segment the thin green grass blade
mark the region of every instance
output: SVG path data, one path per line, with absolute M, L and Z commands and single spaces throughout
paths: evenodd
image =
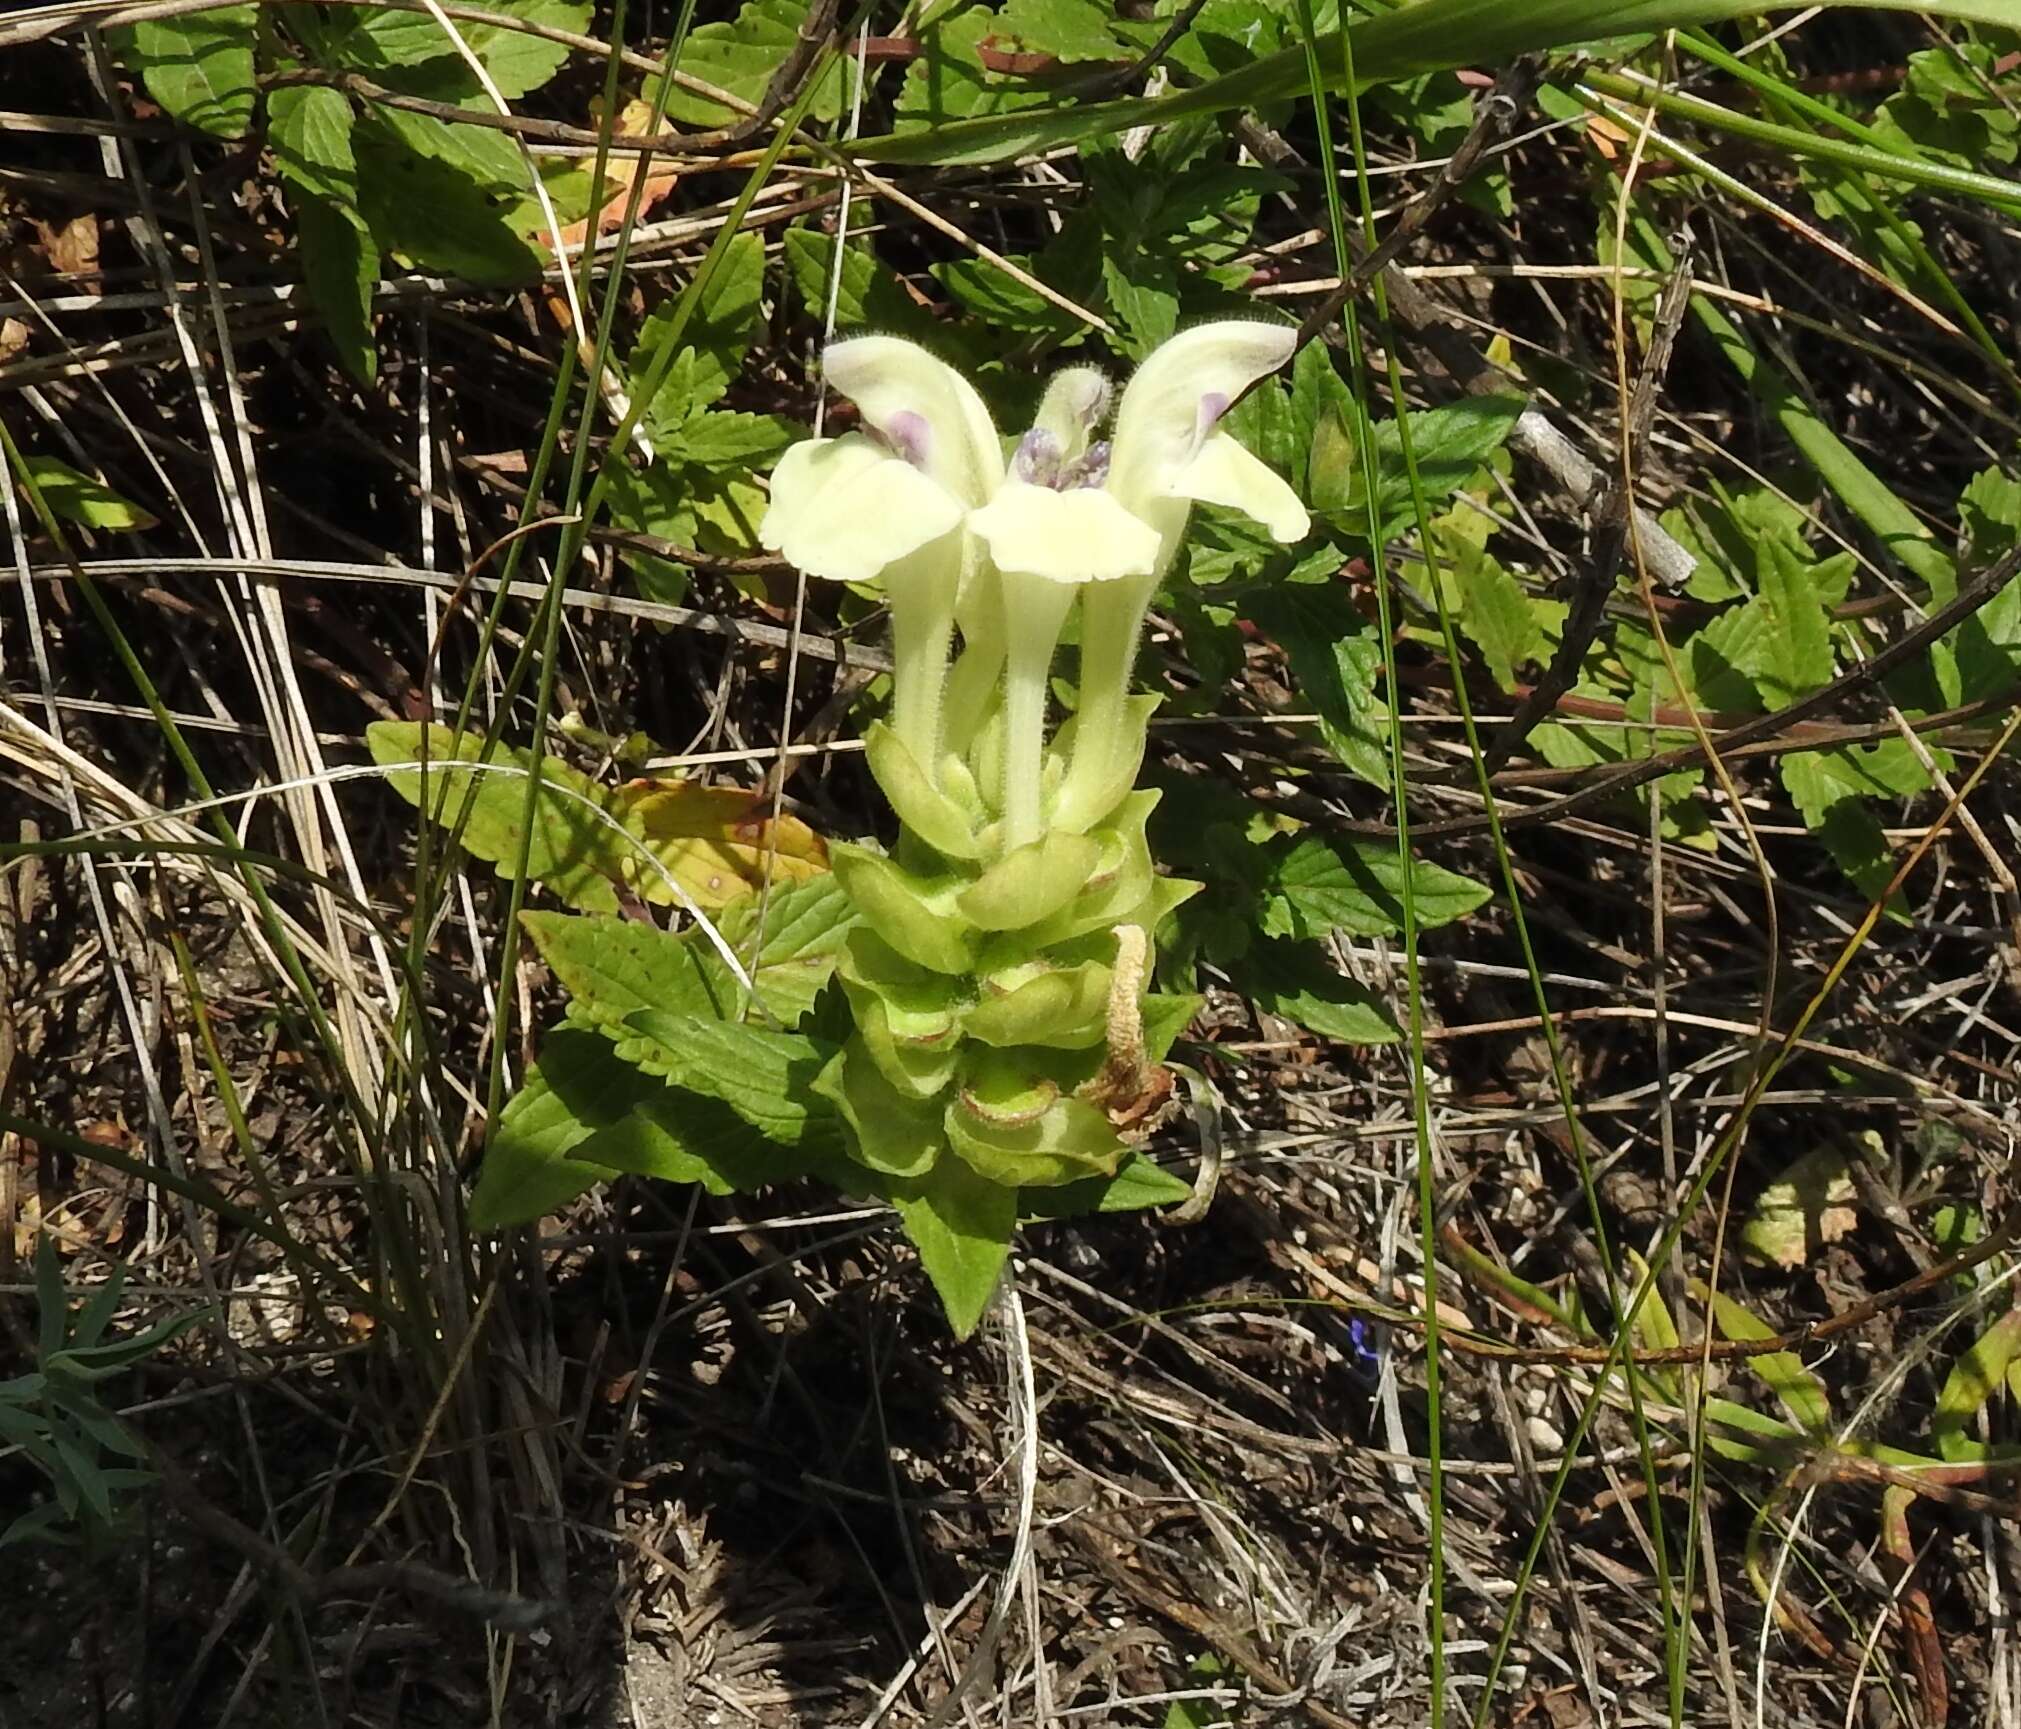
M 1410 836 L 1408 775 L 1400 716 L 1393 708 L 1389 728 L 1389 765 L 1396 812 L 1412 1100 L 1424 1297 L 1427 1534 L 1429 1555 L 1427 1630 L 1430 1729 L 1441 1729 L 1446 1720 L 1444 1497 L 1436 1185 L 1431 1131 L 1415 870 Z M 1348 279 L 1354 263 L 1340 189 L 1339 163 L 1326 99 L 1327 83 L 1311 0 L 1299 0 L 1297 15 L 1303 42 L 1300 52 L 1314 109 L 1330 232 L 1338 271 Z M 1386 688 L 1394 694 L 1399 688 L 1394 621 L 1378 487 L 1366 487 L 1368 532 L 1377 598 Z M 1376 448 L 1370 409 L 1370 371 L 1356 304 L 1351 298 L 1341 310 L 1351 369 L 1356 445 L 1363 452 Z M 1359 108 L 1350 94 L 1348 115 L 1365 245 L 1375 244 Z M 1421 534 L 1429 535 L 1399 391 L 1398 422 L 1415 491 Z M 1344 85 L 1357 89 L 1351 32 L 1338 31 Z
M 1355 81 L 1360 89 L 1463 66 L 1499 63 L 1530 53 L 1668 29 L 1707 25 L 1802 9 L 1803 0 L 1425 0 L 1417 5 L 1349 25 Z M 1140 125 L 1281 102 L 1308 93 L 1303 49 L 1289 49 L 1195 88 L 1159 98 L 1139 98 L 989 116 L 867 142 L 852 152 L 861 160 L 942 164 L 980 163 L 1084 142 Z M 1823 0 L 1828 10 L 1852 5 L 2008 27 L 2017 25 L 2016 0 Z

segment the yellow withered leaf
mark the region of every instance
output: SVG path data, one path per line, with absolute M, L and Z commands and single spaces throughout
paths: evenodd
M 675 780 L 646 778 L 624 783 L 613 796 L 614 813 L 701 907 L 711 910 L 755 893 L 769 877 L 777 884 L 799 883 L 828 870 L 827 843 L 806 824 L 787 814 L 771 820 L 769 796 L 732 788 L 706 787 Z M 633 855 L 624 864 L 628 885 L 648 903 L 675 904 L 680 897 L 647 861 Z

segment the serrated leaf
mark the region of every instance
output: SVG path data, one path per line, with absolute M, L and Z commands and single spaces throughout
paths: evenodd
M 1278 857 L 1268 879 L 1263 931 L 1270 936 L 1318 937 L 1336 929 L 1363 936 L 1394 935 L 1402 931 L 1404 873 L 1394 849 L 1377 842 L 1306 837 Z M 1420 859 L 1410 873 L 1419 928 L 1432 929 L 1467 915 L 1490 899 L 1489 888 Z
M 905 1231 L 919 1253 L 922 1265 L 939 1295 L 956 1338 L 967 1339 L 977 1327 L 995 1291 L 1017 1225 L 1018 1191 L 982 1179 L 960 1160 L 943 1156 L 923 1178 L 892 1182 L 891 1196 Z
M 355 205 L 357 194 L 356 160 L 352 140 L 355 119 L 349 99 L 336 89 L 296 84 L 275 89 L 268 98 L 268 139 L 278 171 L 291 187 L 337 205 Z
M 1478 396 L 1409 416 L 1413 456 L 1427 505 L 1438 505 L 1457 493 L 1508 439 L 1527 405 L 1526 399 L 1512 396 Z M 1402 431 L 1394 419 L 1377 423 L 1372 430 L 1372 454 L 1354 451 L 1354 467 L 1337 505 L 1314 499 L 1323 508 L 1336 509 L 1343 530 L 1364 535 L 1368 532 L 1367 487 L 1371 467 L 1377 478 L 1376 497 L 1385 540 L 1415 525 L 1417 513 L 1403 456 Z M 1353 415 L 1345 415 L 1341 423 L 1352 438 L 1356 424 Z
M 1500 562 L 1470 541 L 1448 536 L 1445 541 L 1447 568 L 1460 590 L 1458 621 L 1464 634 L 1477 645 L 1499 689 L 1514 692 L 1520 668 L 1544 655 L 1547 643 L 1533 604 L 1518 581 Z
M 1177 1204 L 1191 1197 L 1193 1185 L 1137 1153 L 1130 1153 L 1112 1176 L 1091 1178 L 1068 1184 L 1019 1191 L 1020 1214 L 1029 1219 L 1062 1219 L 1093 1213 L 1116 1213 Z
M 675 935 L 640 921 L 530 911 L 522 916 L 525 932 L 572 998 L 573 1013 L 584 1021 L 610 1027 L 643 1007 L 725 1019 L 737 1016 L 743 992 L 719 953 L 698 928 Z M 719 920 L 718 933 L 747 967 L 762 1008 L 789 1029 L 806 1015 L 831 976 L 840 946 L 855 914 L 837 885 L 825 875 L 802 887 L 775 891 L 768 909 L 765 941 L 752 968 L 749 952 L 755 905 Z
M 537 279 L 541 259 L 516 230 L 512 218 L 519 201 L 509 187 L 479 178 L 466 162 L 417 151 L 387 121 L 396 111 L 385 110 L 357 122 L 352 136 L 358 159 L 361 210 L 377 247 L 415 266 L 440 271 L 484 286 L 512 286 Z M 444 132 L 483 132 L 481 128 L 444 128 Z
M 746 0 L 735 19 L 704 24 L 690 31 L 680 55 L 678 70 L 757 107 L 761 105 L 776 72 L 792 52 L 810 12 L 803 0 Z M 677 125 L 711 128 L 733 126 L 747 117 L 745 112 L 676 85 L 669 92 L 665 113 Z M 813 121 L 831 121 L 839 115 L 846 97 L 845 75 L 846 57 L 835 56 L 824 73 L 807 115 Z
M 235 140 L 244 136 L 252 121 L 256 99 L 254 56 L 258 18 L 254 6 L 243 5 L 144 20 L 134 25 L 131 56 L 150 94 L 172 118 L 219 138 Z
M 1808 829 L 1818 836 L 1842 871 L 1871 899 L 1883 892 L 1894 871 L 1894 854 L 1879 821 L 1867 802 L 1878 791 L 1870 780 L 1849 767 L 1847 752 L 1794 752 L 1779 759 L 1779 776 Z
M 45 456 L 27 456 L 22 461 L 49 511 L 57 517 L 90 528 L 119 532 L 143 530 L 155 526 L 157 518 L 113 491 L 102 482 L 54 458 Z
M 965 311 L 985 320 L 994 328 L 1032 334 L 1057 334 L 1078 329 L 1077 321 L 987 258 L 960 258 L 932 264 L 931 273 Z M 1032 258 L 1012 255 L 1008 261 L 1035 275 Z
M 371 302 L 378 283 L 379 248 L 361 214 L 354 207 L 335 205 L 306 192 L 296 199 L 294 209 L 303 277 L 312 304 L 320 312 L 341 364 L 351 376 L 368 385 L 375 379 L 377 356 Z
M 1375 634 L 1345 591 L 1331 584 L 1288 583 L 1244 596 L 1241 611 L 1269 632 L 1285 652 L 1300 691 L 1319 713 L 1322 736 L 1343 764 L 1367 783 L 1387 788 L 1391 781 L 1386 743 L 1387 711 L 1374 689 L 1383 659 Z
M 469 797 L 470 814 L 461 839 L 465 850 L 509 877 L 516 867 L 523 834 L 529 753 L 500 744 L 482 773 L 456 766 L 478 760 L 483 740 L 437 725 L 424 729 L 429 764 L 424 804 L 423 771 L 419 768 L 387 775 L 387 784 L 401 799 L 452 826 Z M 551 756 L 543 765 L 542 786 L 526 848 L 526 873 L 572 905 L 588 911 L 616 912 L 619 902 L 612 882 L 622 879 L 625 856 L 631 849 L 621 826 L 606 818 L 612 792 Z M 367 727 L 366 740 L 375 762 L 383 766 L 419 763 L 422 758 L 424 730 L 418 723 L 381 721 Z
M 430 13 L 369 7 L 328 38 L 332 56 L 345 66 L 372 74 L 375 80 L 406 94 L 459 103 L 483 96 L 481 88 L 449 36 Z M 509 102 L 548 82 L 569 59 L 568 45 L 490 22 L 456 18 L 455 28 Z M 484 10 L 510 18 L 581 34 L 588 30 L 593 12 L 588 0 L 496 0 Z
M 1141 360 L 1176 332 L 1179 310 L 1176 271 L 1171 264 L 1148 252 L 1132 252 L 1126 262 L 1110 255 L 1102 262 L 1102 281 L 1109 308 L 1122 327 L 1119 347 L 1132 359 Z
M 1117 15 L 1099 0 L 1009 0 L 999 14 L 1001 32 L 1007 33 L 1027 52 L 1053 55 L 1061 63 L 1118 60 L 1130 52 L 1116 34 Z
M 576 1160 L 569 1155 L 594 1133 L 622 1119 L 632 1106 L 663 1088 L 663 1083 L 621 1060 L 609 1039 L 590 1029 L 566 1024 L 547 1033 L 538 1061 L 492 1127 L 468 1213 L 472 1230 L 491 1231 L 540 1219 L 611 1176 L 609 1168 Z
M 681 330 L 679 350 L 646 414 L 648 428 L 657 442 L 669 441 L 693 415 L 720 399 L 739 370 L 759 324 L 764 272 L 764 243 L 759 235 L 743 232 L 730 240 Z M 680 302 L 674 297 L 662 303 L 644 323 L 626 368 L 634 381 L 644 380 L 670 336 Z
M 833 1047 L 807 1037 L 726 1023 L 709 1017 L 646 1009 L 636 1011 L 612 1031 L 620 1056 L 684 1088 L 722 1101 L 759 1132 L 785 1146 L 815 1145 L 829 1148 L 840 1143 L 836 1114 L 830 1102 L 815 1093 L 813 1083 L 833 1054 Z
M 1047 105 L 1052 99 L 1046 91 L 1021 78 L 988 70 L 982 61 L 981 44 L 998 30 L 997 16 L 985 6 L 966 6 L 929 20 L 917 34 L 924 52 L 908 69 L 894 108 L 894 131 L 943 126 L 952 121 Z
M 1381 996 L 1336 972 L 1312 946 L 1278 941 L 1252 946 L 1232 974 L 1235 985 L 1260 1007 L 1285 1018 L 1319 1036 L 1357 1045 L 1381 1045 L 1401 1039 L 1401 1030 Z
M 712 410 L 693 415 L 674 430 L 660 452 L 663 460 L 698 463 L 706 466 L 739 465 L 746 469 L 766 469 L 792 444 L 807 434 L 805 428 L 783 416 Z
M 839 332 L 865 328 L 949 347 L 953 333 L 938 325 L 865 241 L 844 246 L 836 292 L 836 327 Z M 835 261 L 835 238 L 817 229 L 795 228 L 786 232 L 782 246 L 789 274 L 804 310 L 813 318 L 825 319 Z
M 812 1008 L 834 971 L 838 957 L 857 916 L 853 905 L 834 876 L 824 873 L 797 884 L 776 886 L 764 905 L 763 938 L 753 972 L 754 985 L 767 1010 L 787 1028 L 793 1028 Z M 759 922 L 760 903 L 754 899 L 731 905 L 718 920 L 719 932 L 734 951 L 750 966 L 751 937 Z M 720 965 L 720 958 L 710 955 L 711 964 Z M 699 942 L 699 936 L 692 933 L 686 940 Z
M 1758 543 L 1757 598 L 1769 615 L 1761 639 L 1762 654 L 1753 667 L 1764 701 L 1772 708 L 1781 707 L 1830 682 L 1835 670 L 1824 599 L 1820 592 L 1817 565 L 1808 563 L 1781 537 L 1768 537 Z
M 706 963 L 712 958 L 691 935 L 679 936 L 635 920 L 531 911 L 522 914 L 524 932 L 571 998 L 571 1013 L 579 1020 L 601 1027 L 620 1027 L 631 1013 L 649 1008 L 721 1017 L 735 1008 Z

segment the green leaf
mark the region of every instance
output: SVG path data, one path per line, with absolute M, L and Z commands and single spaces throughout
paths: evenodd
M 1943 1459 L 1961 1463 L 1981 1455 L 1983 1448 L 1970 1432 L 1971 1424 L 2009 1376 L 2010 1370 L 2021 1358 L 2021 1309 L 2010 1308 L 1995 1320 L 1952 1367 L 1940 1391 L 1931 1422 L 1931 1434 Z
M 354 116 L 349 99 L 339 91 L 321 86 L 298 85 L 276 88 L 268 98 L 268 140 L 279 172 L 292 188 L 337 205 L 355 205 L 357 196 L 356 161 L 352 143 Z
M 172 118 L 217 137 L 233 141 L 245 136 L 255 109 L 254 51 L 257 29 L 257 8 L 247 4 L 142 21 L 133 27 L 131 59 L 138 65 L 148 92 Z
M 1000 28 L 1014 38 L 1026 52 L 1050 54 L 1063 63 L 1118 60 L 1130 54 L 1130 48 L 1117 35 L 1118 18 L 1113 8 L 1096 0 L 1009 0 L 999 14 Z
M 1233 973 L 1234 984 L 1260 1007 L 1292 1021 L 1316 1035 L 1355 1045 L 1380 1045 L 1400 1040 L 1401 1030 L 1381 996 L 1338 973 L 1313 946 L 1279 941 L 1253 946 Z
M 376 81 L 407 94 L 460 103 L 482 98 L 482 89 L 442 26 L 429 13 L 368 7 L 329 34 L 329 51 L 342 65 L 371 74 Z M 486 69 L 506 100 L 514 101 L 548 82 L 565 65 L 571 50 L 564 44 L 492 23 L 457 18 L 455 29 Z M 581 34 L 588 30 L 593 12 L 588 0 L 493 0 L 484 10 L 510 18 Z
M 1820 592 L 1818 566 L 1806 563 L 1786 540 L 1773 536 L 1758 543 L 1757 583 L 1759 600 L 1768 613 L 1762 643 L 1765 653 L 1755 668 L 1764 699 L 1772 709 L 1786 705 L 1831 681 L 1835 670 L 1824 598 Z
M 1394 935 L 1402 932 L 1404 875 L 1394 848 L 1379 842 L 1306 837 L 1278 857 L 1270 876 L 1263 928 L 1271 936 L 1317 937 L 1335 929 L 1363 936 Z M 1490 889 L 1421 859 L 1411 868 L 1415 907 L 1420 928 L 1432 929 L 1467 915 L 1490 899 Z
M 449 135 L 441 155 L 417 149 L 403 133 L 414 130 L 405 123 L 427 118 L 383 110 L 356 122 L 353 139 L 358 161 L 361 209 L 377 247 L 415 266 L 451 274 L 483 286 L 512 286 L 536 280 L 541 262 L 510 220 L 520 201 L 514 184 L 482 177 L 480 154 L 462 149 L 463 139 Z M 481 133 L 486 139 L 500 136 L 475 127 L 441 127 L 443 135 Z
M 1060 1219 L 1092 1213 L 1115 1213 L 1176 1204 L 1191 1197 L 1192 1185 L 1138 1153 L 1130 1153 L 1112 1176 L 1089 1178 L 1059 1186 L 1019 1191 L 1020 1212 L 1029 1219 Z
M 1821 1380 L 1810 1372 L 1793 1352 L 1771 1352 L 1748 1357 L 1748 1364 L 1783 1404 L 1800 1429 L 1813 1436 L 1829 1435 L 1833 1425 L 1828 1393 Z M 1713 1293 L 1712 1302 L 1716 1325 L 1722 1337 L 1737 1341 L 1756 1341 L 1773 1336 L 1770 1329 L 1741 1304 L 1723 1293 Z M 1703 1286 L 1695 1284 L 1695 1294 L 1703 1296 Z
M 1141 360 L 1176 332 L 1179 310 L 1176 268 L 1153 253 L 1132 251 L 1124 261 L 1112 256 L 1103 258 L 1102 285 L 1110 309 L 1122 326 L 1120 347 L 1132 360 Z
M 964 310 L 997 329 L 1028 334 L 1063 335 L 1079 328 L 1075 319 L 988 259 L 961 258 L 932 264 L 932 274 Z M 1035 275 L 1032 258 L 1012 255 L 1008 261 Z M 852 322 L 869 321 L 860 317 Z
M 924 52 L 908 69 L 894 108 L 894 129 L 900 132 L 943 126 L 954 120 L 995 115 L 1046 105 L 1049 95 L 1020 78 L 987 70 L 982 63 L 981 44 L 1000 28 L 996 14 L 985 6 L 967 6 L 931 17 L 917 33 Z
M 596 1132 L 622 1120 L 632 1107 L 666 1088 L 620 1058 L 609 1039 L 590 1029 L 564 1023 L 547 1034 L 539 1060 L 492 1127 L 468 1214 L 472 1230 L 489 1231 L 538 1220 L 611 1176 L 609 1168 L 575 1159 L 570 1155 Z
M 611 1030 L 621 1056 L 681 1087 L 722 1101 L 759 1132 L 785 1146 L 833 1146 L 837 1140 L 837 1118 L 830 1102 L 815 1093 L 813 1083 L 833 1053 L 833 1047 L 801 1035 L 773 1032 L 655 1008 L 636 1011 Z
M 720 1100 L 672 1086 L 657 1086 L 618 1121 L 602 1128 L 574 1149 L 575 1162 L 676 1183 L 700 1183 L 712 1194 L 750 1192 L 810 1173 L 813 1161 L 765 1136 Z
M 699 524 L 695 495 L 686 470 L 675 464 L 657 462 L 639 471 L 620 463 L 607 470 L 610 478 L 606 507 L 614 526 L 671 542 L 675 547 L 692 548 L 697 545 Z M 645 598 L 662 604 L 681 605 L 691 588 L 688 567 L 656 554 L 625 547 L 620 553 Z
M 894 1183 L 890 1192 L 902 1224 L 942 1302 L 956 1338 L 965 1339 L 974 1333 L 996 1288 L 1015 1231 L 1018 1208 L 1018 1192 L 981 1178 L 959 1159 L 942 1158 L 925 1177 Z
M 617 1027 L 639 1009 L 658 1008 L 680 1013 L 722 1017 L 734 1011 L 734 996 L 722 988 L 727 979 L 719 958 L 688 936 L 677 936 L 648 923 L 620 918 L 528 911 L 521 918 L 526 935 L 570 995 L 573 1016 L 601 1028 Z
M 377 355 L 371 304 L 378 282 L 379 248 L 361 214 L 353 207 L 333 204 L 306 192 L 297 197 L 294 208 L 303 275 L 311 302 L 322 315 L 341 364 L 354 378 L 369 385 L 376 376 Z
M 856 910 L 834 875 L 823 873 L 791 886 L 775 883 L 763 909 L 763 938 L 752 973 L 754 986 L 765 1008 L 787 1028 L 793 1028 L 811 1011 L 832 974 L 856 918 Z M 751 966 L 751 940 L 760 918 L 761 901 L 755 896 L 725 908 L 717 917 L 718 930 L 735 953 Z M 706 968 L 721 966 L 720 958 L 711 951 L 703 963 Z M 703 940 L 698 932 L 684 939 L 697 944 Z
M 689 462 L 710 466 L 736 465 L 745 470 L 765 470 L 793 443 L 806 435 L 806 428 L 782 416 L 726 411 L 703 411 L 676 426 L 660 452 L 662 460 Z
M 1472 397 L 1410 416 L 1412 450 L 1427 505 L 1437 505 L 1457 493 L 1507 440 L 1527 405 L 1525 398 L 1499 395 Z M 1372 468 L 1377 478 L 1377 501 L 1386 540 L 1415 525 L 1417 514 L 1404 461 L 1401 429 L 1393 418 L 1373 427 L 1372 461 L 1360 455 L 1337 510 L 1342 528 L 1366 535 L 1368 474 Z M 1351 417 L 1344 423 L 1351 434 L 1355 423 Z
M 746 0 L 734 20 L 707 23 L 689 32 L 680 57 L 678 70 L 757 107 L 761 105 L 776 72 L 790 55 L 808 18 L 809 7 L 800 0 Z M 677 125 L 712 128 L 731 126 L 747 118 L 745 112 L 675 85 L 668 94 L 666 117 Z M 845 73 L 846 57 L 836 56 L 830 62 L 806 117 L 815 121 L 831 121 L 839 115 L 846 99 Z
M 1885 890 L 1895 867 L 1894 855 L 1882 827 L 1866 801 L 1885 791 L 1859 769 L 1854 752 L 1838 750 L 1787 754 L 1778 763 L 1780 778 L 1809 830 L 1818 835 L 1837 864 L 1870 900 Z
M 1460 589 L 1458 621 L 1462 630 L 1477 645 L 1499 689 L 1513 693 L 1520 669 L 1546 655 L 1547 641 L 1532 601 L 1515 577 L 1483 548 L 1457 536 L 1445 536 L 1442 548 L 1448 570 Z
M 94 478 L 52 457 L 27 455 L 22 461 L 48 510 L 57 517 L 90 528 L 111 531 L 136 531 L 154 526 L 158 519 Z
M 905 288 L 896 274 L 878 258 L 867 242 L 851 242 L 843 248 L 836 302 L 836 329 L 844 331 L 866 327 L 949 349 L 956 333 L 938 324 Z M 786 232 L 782 246 L 788 271 L 804 310 L 813 318 L 825 319 L 835 257 L 835 238 L 816 229 L 794 228 Z
M 755 233 L 741 233 L 731 239 L 682 328 L 681 346 L 646 414 L 647 428 L 657 442 L 670 442 L 696 413 L 719 399 L 742 368 L 744 357 L 758 329 L 764 273 L 764 241 Z M 627 364 L 633 380 L 644 380 L 668 339 L 680 304 L 677 297 L 664 301 L 645 322 Z
M 472 807 L 461 841 L 469 855 L 493 864 L 508 879 L 516 867 L 522 836 L 530 754 L 500 744 L 482 774 L 455 765 L 477 761 L 483 740 L 438 726 L 424 729 L 430 765 L 425 777 L 419 768 L 387 775 L 387 785 L 402 799 L 445 824 L 454 825 L 468 796 Z M 615 912 L 619 903 L 612 883 L 621 876 L 621 861 L 630 844 L 622 829 L 604 820 L 609 791 L 555 758 L 546 758 L 526 856 L 527 875 L 551 889 L 569 904 L 588 911 Z M 424 730 L 418 723 L 381 721 L 367 727 L 366 740 L 375 762 L 383 766 L 421 762 Z
M 1270 633 L 1285 652 L 1300 691 L 1319 714 L 1322 737 L 1345 767 L 1367 783 L 1387 789 L 1391 783 L 1387 746 L 1387 709 L 1375 692 L 1383 660 L 1377 636 L 1343 589 L 1334 584 L 1288 583 L 1242 597 L 1241 612 Z

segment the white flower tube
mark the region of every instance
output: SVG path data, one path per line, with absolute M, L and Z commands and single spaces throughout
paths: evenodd
M 971 513 L 968 527 L 987 547 L 1000 579 L 1005 741 L 1002 804 L 1004 851 L 1037 841 L 1045 825 L 1042 804 L 1046 704 L 1052 659 L 1068 609 L 1082 585 L 1115 583 L 1150 572 L 1159 553 L 1158 535 L 1105 490 L 1108 447 L 1090 443 L 1090 434 L 1106 409 L 1109 387 L 1099 373 L 1077 368 L 1054 377 L 1033 428 L 1021 441 L 1006 479 L 986 506 Z
M 891 606 L 894 653 L 892 728 L 930 776 L 939 758 L 942 701 L 957 593 L 976 561 L 975 544 L 964 523 L 968 513 L 996 493 L 1004 468 L 996 431 L 980 398 L 968 381 L 918 345 L 896 338 L 869 335 L 832 344 L 823 355 L 827 381 L 859 406 L 865 431 L 795 444 L 781 459 L 772 477 L 770 506 L 760 527 L 760 542 L 812 577 L 881 586 Z
M 1100 821 L 1122 772 L 1117 753 L 1133 748 L 1134 733 L 1124 723 L 1129 681 L 1142 622 L 1157 585 L 1178 551 L 1194 502 L 1241 510 L 1281 542 L 1296 542 L 1309 532 L 1309 516 L 1291 487 L 1218 425 L 1230 406 L 1251 384 L 1289 361 L 1297 345 L 1292 328 L 1247 321 L 1224 321 L 1192 328 L 1168 340 L 1147 358 L 1123 393 L 1110 458 L 1106 492 L 1156 535 L 1157 554 L 1140 574 L 1090 592 L 1082 617 L 1080 706 L 1073 755 L 1054 813 L 1055 825 L 1078 833 Z

